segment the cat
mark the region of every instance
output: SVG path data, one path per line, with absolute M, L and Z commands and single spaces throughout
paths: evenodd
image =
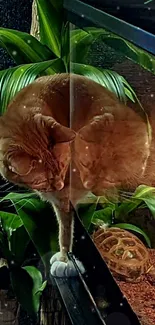
M 5 113 L 0 119 L 0 172 L 2 176 L 15 184 L 25 186 L 37 192 L 41 198 L 51 203 L 54 208 L 59 224 L 59 240 L 60 252 L 51 258 L 51 271 L 54 276 L 72 275 L 76 273 L 67 261 L 67 252 L 72 250 L 73 240 L 73 223 L 72 212 L 70 208 L 70 200 L 75 207 L 77 202 L 89 192 L 99 195 L 112 189 L 124 187 L 136 186 L 145 179 L 153 175 L 154 171 L 150 174 L 151 164 L 151 147 L 148 134 L 147 124 L 144 118 L 131 108 L 121 103 L 113 93 L 94 81 L 80 75 L 64 73 L 41 77 L 20 91 L 10 103 Z M 84 272 L 83 265 L 78 261 L 81 272 Z
M 53 257 L 51 262 L 54 266 L 51 272 L 54 274 L 63 275 L 66 270 L 67 252 L 72 250 L 73 224 L 72 212 L 70 211 L 69 192 L 69 166 L 71 158 L 71 143 L 75 138 L 76 132 L 69 128 L 70 120 L 70 112 L 69 108 L 70 98 L 70 79 L 68 74 L 58 74 L 47 77 L 41 77 L 23 89 L 13 98 L 4 114 L 0 119 L 0 172 L 2 177 L 20 186 L 24 186 L 34 191 L 43 199 L 51 203 L 55 211 L 59 224 L 59 237 L 60 253 Z M 59 259 L 61 263 L 54 263 L 55 259 Z M 79 267 L 83 270 L 83 266 L 79 263 Z
M 73 159 L 80 174 L 80 178 L 84 188 L 97 195 L 111 195 L 116 193 L 116 189 L 132 191 L 139 185 L 143 184 L 151 186 L 155 186 L 155 149 L 154 145 L 155 115 L 152 110 L 149 119 L 151 120 L 147 123 L 146 115 L 136 105 L 132 108 L 120 102 L 114 93 L 95 82 L 86 78 L 79 76 L 75 76 L 72 82 L 72 98 L 75 98 L 72 102 L 72 129 L 77 132 L 74 142 L 74 148 Z M 152 136 L 150 131 L 152 128 Z

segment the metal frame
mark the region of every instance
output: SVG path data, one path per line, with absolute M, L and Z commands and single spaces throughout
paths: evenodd
M 101 27 L 120 36 L 145 50 L 155 55 L 155 35 L 152 34 L 140 28 L 130 24 L 126 22 L 96 8 L 92 6 L 78 0 L 64 0 L 64 7 L 67 12 L 68 18 L 69 16 L 69 21 L 81 27 L 87 26 L 88 27 L 92 26 Z

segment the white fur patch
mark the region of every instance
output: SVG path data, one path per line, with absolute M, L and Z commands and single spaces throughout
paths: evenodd
M 52 276 L 57 277 L 74 277 L 78 275 L 77 271 L 72 262 L 69 259 L 67 263 L 60 261 L 60 251 L 59 253 L 54 254 L 50 261 L 51 266 L 51 270 L 50 271 Z M 80 261 L 76 259 L 76 262 L 79 269 L 82 274 L 86 272 L 85 271 L 83 264 Z

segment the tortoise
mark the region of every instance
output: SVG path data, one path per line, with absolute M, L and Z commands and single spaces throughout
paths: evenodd
M 139 238 L 138 238 L 132 233 L 126 230 L 115 227 L 105 229 L 100 227 L 98 230 L 93 233 L 92 238 L 95 244 L 112 273 L 116 278 L 124 280 L 131 282 L 138 282 L 142 280 L 143 276 L 148 274 L 148 279 L 151 283 L 155 284 L 155 269 L 151 263 L 151 256 L 148 250 Z

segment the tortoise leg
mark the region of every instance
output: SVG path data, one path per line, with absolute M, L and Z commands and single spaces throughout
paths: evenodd
M 149 282 L 151 285 L 155 285 L 155 267 L 153 266 L 151 266 L 147 272 L 146 277 Z

